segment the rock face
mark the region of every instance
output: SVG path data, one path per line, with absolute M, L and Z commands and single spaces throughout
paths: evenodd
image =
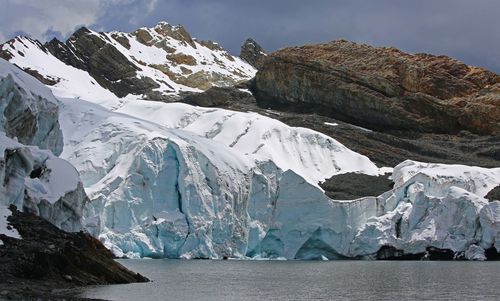
M 268 56 L 255 79 L 253 90 L 258 102 L 263 106 L 276 107 L 286 107 L 292 110 L 304 112 L 315 112 L 373 129 L 388 131 L 401 130 L 441 133 L 454 133 L 464 130 L 482 134 L 500 132 L 500 76 L 483 69 L 469 66 L 444 56 L 434 56 L 426 54 L 407 54 L 393 48 L 377 48 L 366 45 L 341 40 L 330 43 L 282 49 Z
M 179 102 L 181 102 L 192 105 L 206 107 L 225 107 L 237 102 L 255 102 L 255 100 L 252 95 L 252 94 L 244 90 L 231 87 L 213 87 L 201 93 L 194 93 L 187 96 L 180 100 Z
M 131 33 L 115 32 L 95 32 L 84 27 L 79 29 L 64 43 L 55 39 L 45 44 L 27 37 L 17 37 L 0 46 L 0 56 L 33 75 L 46 84 L 53 85 L 57 96 L 69 97 L 68 91 L 74 95 L 83 96 L 88 99 L 109 98 L 106 92 L 110 91 L 119 98 L 129 95 L 136 95 L 146 99 L 168 101 L 177 100 L 183 92 L 199 92 L 214 86 L 230 86 L 241 81 L 245 81 L 253 77 L 256 71 L 253 67 L 241 59 L 231 55 L 216 43 L 209 41 L 198 41 L 192 38 L 184 27 L 171 25 L 163 21 L 151 28 L 141 28 Z M 63 90 L 65 94 L 57 94 L 57 90 Z M 74 93 L 78 90 L 88 91 L 84 93 Z
M 8 218 L 9 225 L 19 233 L 20 238 L 14 238 L 0 234 L 0 239 L 3 243 L 0 247 L 0 290 L 9 292 L 9 297 L 18 300 L 26 300 L 39 299 L 42 295 L 44 300 L 60 300 L 50 291 L 55 288 L 64 288 L 87 285 L 108 284 L 119 284 L 135 282 L 147 282 L 148 279 L 139 274 L 133 273 L 113 260 L 112 253 L 103 246 L 98 240 L 83 232 L 75 233 L 64 232 L 38 216 L 25 212 L 18 211 L 11 205 L 12 214 Z
M 109 90 L 119 97 L 123 97 L 129 94 L 136 94 L 140 95 L 160 86 L 151 79 L 147 77 L 138 76 L 137 72 L 141 69 L 126 58 L 121 52 L 102 36 L 98 35 L 83 27 L 74 33 L 68 40 L 66 45 L 53 38 L 45 47 L 57 58 L 67 64 L 88 72 L 100 85 Z
M 255 41 L 249 37 L 241 47 L 240 58 L 241 58 L 257 69 L 260 69 L 267 54 L 263 48 Z

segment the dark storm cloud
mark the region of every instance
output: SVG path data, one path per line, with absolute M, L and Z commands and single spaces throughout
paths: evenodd
M 427 52 L 435 54 L 446 54 L 471 64 L 483 66 L 500 73 L 500 0 L 494 0 L 343 0 L 311 0 L 307 1 L 287 0 L 248 0 L 244 1 L 226 0 L 158 0 L 154 1 L 112 0 L 105 10 L 99 12 L 93 25 L 94 29 L 131 31 L 140 26 L 151 26 L 162 20 L 175 24 L 183 24 L 195 38 L 216 40 L 236 55 L 241 44 L 246 37 L 254 37 L 265 49 L 272 50 L 287 46 L 328 41 L 341 38 L 381 46 L 393 46 L 409 52 Z M 30 28 L 18 28 L 28 33 Z M 56 26 L 53 31 L 59 30 Z

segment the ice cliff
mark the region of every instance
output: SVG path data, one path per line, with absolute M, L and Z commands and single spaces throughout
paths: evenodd
M 71 164 L 57 157 L 53 153 L 59 154 L 62 150 L 63 140 L 58 119 L 58 102 L 54 97 L 49 89 L 41 85 L 38 81 L 7 62 L 0 60 L 0 208 L 3 213 L 10 212 L 5 209 L 10 205 L 15 205 L 21 210 L 32 212 L 46 219 L 55 225 L 66 231 L 77 231 L 82 229 L 81 219 L 84 206 L 87 199 L 85 192 L 77 171 Z
M 495 202 L 490 203 L 483 197 L 500 182 L 500 169 L 422 163 L 407 161 L 396 167 L 393 174 L 394 189 L 379 196 L 347 201 L 329 199 L 317 185 L 319 181 L 338 173 L 355 172 L 377 175 L 382 172 L 365 157 L 350 151 L 333 139 L 310 130 L 290 127 L 258 114 L 192 107 L 187 105 L 125 100 L 108 108 L 81 100 L 63 99 L 61 122 L 65 136 L 65 149 L 62 156 L 74 164 L 80 172 L 92 202 L 88 208 L 86 226 L 119 256 L 187 258 L 274 258 L 303 259 L 382 258 L 382 250 L 390 247 L 394 256 L 405 254 L 424 254 L 431 248 L 452 250 L 456 255 L 473 259 L 485 259 L 485 251 L 494 246 L 497 239 Z
M 88 229 L 119 255 L 135 256 L 201 258 L 244 257 L 249 252 L 248 245 L 257 246 L 266 231 L 281 190 L 301 190 L 316 191 L 319 196 L 324 194 L 317 186 L 317 182 L 335 174 L 349 171 L 379 174 L 379 169 L 367 158 L 349 150 L 331 138 L 307 129 L 291 128 L 277 121 L 255 114 L 197 108 L 182 104 L 165 104 L 142 101 L 125 102 L 115 111 L 81 100 L 64 99 L 61 111 L 61 123 L 64 131 L 65 145 L 62 157 L 73 163 L 79 171 L 92 203 L 88 208 L 86 223 Z
M 51 150 L 54 154 L 59 155 L 62 151 L 63 144 L 62 133 L 59 126 L 58 117 L 58 102 L 52 94 L 51 91 L 39 83 L 36 79 L 3 60 L 0 60 L 0 131 L 4 132 L 11 137 L 16 137 L 20 143 L 31 145 L 36 145 L 41 148 Z

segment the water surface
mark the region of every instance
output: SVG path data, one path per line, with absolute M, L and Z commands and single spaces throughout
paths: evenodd
M 174 260 L 119 260 L 123 265 L 150 278 L 151 283 L 91 287 L 84 290 L 81 296 L 111 300 L 500 300 L 500 262 L 476 262 L 368 261 L 331 261 L 327 262 L 311 261 L 207 261 L 197 260 L 188 261 Z

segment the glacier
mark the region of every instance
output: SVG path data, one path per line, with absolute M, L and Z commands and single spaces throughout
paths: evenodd
M 16 138 L 21 143 L 32 145 L 36 145 L 42 148 L 51 150 L 54 154 L 58 155 L 62 152 L 63 144 L 62 133 L 60 129 L 58 118 L 58 102 L 49 89 L 41 85 L 36 79 L 3 60 L 0 60 L 0 99 L 2 100 L 0 104 L 0 131 L 4 132 L 8 135 Z
M 61 153 L 63 145 L 62 132 L 59 125 L 59 103 L 48 88 L 42 85 L 35 79 L 7 62 L 0 59 L 0 209 L 3 221 L 0 230 L 3 235 L 7 233 L 6 217 L 11 214 L 7 208 L 11 205 L 15 205 L 18 209 L 34 213 L 44 218 L 65 231 L 79 231 L 83 229 L 82 224 L 83 209 L 88 200 L 77 170 L 68 162 L 54 155 Z
M 110 97 L 105 99 L 62 98 L 55 99 L 47 88 L 35 81 L 27 83 L 14 74 L 21 72 L 2 60 L 0 71 L 6 86 L 25 84 L 22 99 L 29 99 L 38 95 L 43 99 L 53 99 L 59 118 L 42 117 L 60 126 L 62 133 L 48 145 L 24 146 L 3 134 L 1 142 L 23 154 L 17 161 L 29 167 L 16 169 L 15 181 L 8 181 L 17 188 L 3 186 L 4 196 L 17 191 L 16 198 L 9 196 L 7 203 L 17 203 L 38 213 L 62 228 L 75 230 L 81 226 L 98 238 L 118 256 L 166 258 L 320 259 L 380 258 L 382 250 L 390 250 L 394 254 L 425 254 L 430 249 L 451 250 L 456 258 L 484 261 L 488 249 L 499 251 L 500 200 L 485 200 L 485 195 L 500 183 L 500 168 L 486 168 L 404 161 L 392 170 L 393 189 L 379 196 L 348 200 L 332 200 L 325 195 L 318 183 L 337 174 L 352 172 L 374 175 L 384 174 L 388 169 L 378 167 L 366 157 L 351 151 L 332 138 L 305 128 L 293 128 L 273 119 L 256 114 L 195 107 L 184 104 L 151 102 L 139 99 Z M 31 179 L 30 174 L 41 161 L 50 173 L 39 179 Z M 21 204 L 20 191 L 30 194 L 30 204 Z M 61 141 L 57 139 L 62 139 L 60 158 L 55 157 L 49 150 L 59 153 Z M 51 208 L 67 208 L 72 210 L 51 212 Z M 81 202 L 86 192 L 90 201 Z M 64 195 L 80 194 L 65 200 Z M 37 144 L 36 139 L 27 142 Z
M 494 224 L 499 222 L 494 220 L 499 216 L 492 213 L 500 204 L 499 200 L 490 202 L 484 198 L 487 192 L 498 185 L 500 177 L 500 168 L 489 169 L 459 165 L 430 164 L 411 161 L 406 161 L 395 167 L 393 176 L 395 183 L 394 189 L 380 196 L 384 209 L 383 215 L 371 217 L 357 234 L 352 244 L 350 255 L 354 256 L 374 254 L 383 246 L 390 246 L 409 254 L 425 253 L 429 247 L 450 250 L 459 255 L 468 255 L 474 248 L 476 255 L 479 248 L 486 249 L 494 247 L 498 250 L 496 239 L 498 234 Z
M 65 140 L 65 147 L 61 156 L 74 164 L 79 171 L 92 203 L 88 210 L 87 228 L 117 254 L 130 257 L 217 258 L 246 256 L 248 244 L 257 246 L 267 230 L 273 203 L 278 202 L 280 189 L 316 190 L 319 195 L 325 195 L 317 185 L 319 181 L 342 172 L 361 172 L 378 175 L 381 171 L 367 158 L 349 150 L 331 138 L 307 129 L 291 128 L 278 121 L 251 113 L 240 113 L 223 110 L 210 110 L 182 104 L 167 104 L 142 101 L 125 102 L 115 111 L 82 100 L 62 99 L 60 120 Z
M 0 131 L 0 181 L 2 185 L 0 189 L 0 206 L 6 213 L 8 206 L 15 205 L 18 209 L 36 214 L 42 217 L 63 230 L 73 232 L 83 230 L 82 221 L 84 206 L 88 200 L 82 183 L 79 178 L 77 170 L 68 162 L 55 156 L 49 150 L 42 150 L 35 146 L 26 146 L 8 137 Z
M 482 211 L 491 206 L 484 198 L 487 192 L 497 185 L 500 178 L 500 169 L 433 164 L 406 161 L 395 168 L 393 173 L 394 189 L 380 196 L 347 201 L 329 199 L 318 186 L 318 182 L 338 173 L 358 172 L 376 175 L 384 173 L 366 158 L 347 149 L 331 138 L 306 129 L 291 128 L 275 120 L 257 114 L 193 107 L 188 105 L 125 100 L 110 109 L 80 100 L 64 99 L 60 117 L 66 139 L 62 156 L 74 164 L 80 172 L 92 202 L 87 219 L 87 227 L 119 256 L 136 257 L 203 258 L 269 258 L 308 259 L 375 258 L 379 249 L 390 246 L 407 254 L 424 253 L 430 247 L 451 249 L 458 254 L 466 252 L 471 259 L 477 259 L 494 244 L 497 233 L 490 224 L 490 242 L 483 241 L 481 231 L 487 227 L 478 222 Z M 491 225 L 498 215 L 489 218 Z

